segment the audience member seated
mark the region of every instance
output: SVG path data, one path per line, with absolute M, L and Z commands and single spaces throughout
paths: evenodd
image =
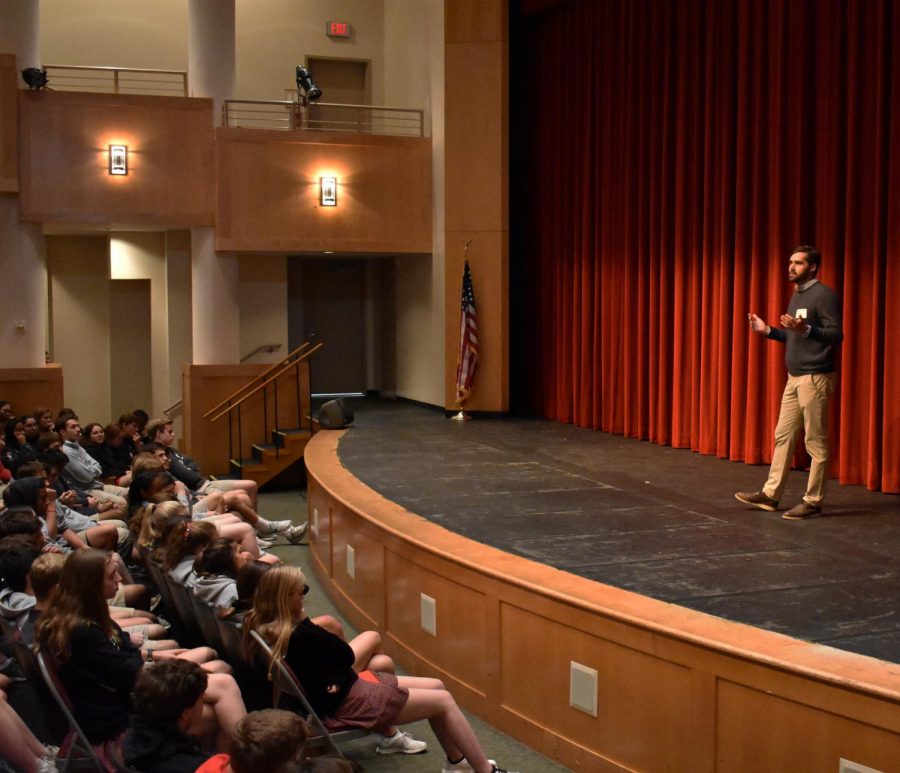
M 23 463 L 34 460 L 36 456 L 34 449 L 27 443 L 26 438 L 23 419 L 12 418 L 5 423 L 5 447 L 2 453 L 2 463 L 14 476 L 18 477 L 18 469 Z
M 307 529 L 306 523 L 295 526 L 288 519 L 271 522 L 259 515 L 256 509 L 256 484 L 252 481 L 237 481 L 231 480 L 211 481 L 202 476 L 195 462 L 183 456 L 171 446 L 174 439 L 171 423 L 166 420 L 157 420 L 148 425 L 148 431 L 151 435 L 151 442 L 144 446 L 144 450 L 158 453 L 166 465 L 166 469 L 195 496 L 212 495 L 215 491 L 223 495 L 224 508 L 237 514 L 254 528 L 261 537 L 279 534 L 295 544 L 301 541 Z
M 230 538 L 216 538 L 202 549 L 194 561 L 194 570 L 196 577 L 192 589 L 194 596 L 213 608 L 221 619 L 233 614 L 238 597 L 236 579 L 242 568 L 252 559 L 247 553 L 241 551 L 240 546 Z
M 173 660 L 149 665 L 138 673 L 132 693 L 132 708 L 129 728 L 122 743 L 125 763 L 143 773 L 192 773 L 211 756 L 202 752 L 196 736 L 204 736 L 204 729 L 201 725 L 204 709 L 204 694 L 207 689 L 208 677 L 205 671 L 194 664 L 183 660 Z
M 65 475 L 80 487 L 91 492 L 99 500 L 107 499 L 114 502 L 125 510 L 127 489 L 102 483 L 102 467 L 80 444 L 82 432 L 77 416 L 64 413 L 55 426 L 62 440 L 62 449 L 69 461 L 65 469 Z
M 129 469 L 131 459 L 125 460 L 115 451 L 114 442 L 121 448 L 122 442 L 122 434 L 117 425 L 110 425 L 105 429 L 100 423 L 89 423 L 82 431 L 81 446 L 100 464 L 101 470 L 100 478 L 103 483 L 123 487 L 130 483 L 131 477 Z M 107 429 L 112 437 L 112 444 L 108 439 Z
M 41 520 L 41 527 L 47 542 L 65 552 L 93 547 L 114 552 L 119 546 L 120 532 L 113 521 L 91 526 L 93 522 L 61 505 L 57 506 L 55 491 L 48 488 L 44 479 L 40 477 L 31 477 L 14 481 L 2 494 L 8 507 L 23 506 L 31 508 Z M 145 586 L 129 583 L 123 587 L 117 602 L 124 605 L 147 608 L 149 603 L 149 594 Z M 120 571 L 125 579 L 131 579 L 119 553 L 113 553 Z M 76 527 L 81 530 L 76 533 L 69 521 L 70 516 L 76 519 Z M 127 552 L 130 552 L 130 535 L 125 532 L 128 542 Z
M 55 759 L 58 749 L 54 747 L 45 747 L 35 736 L 7 701 L 6 691 L 10 686 L 10 680 L 4 675 L 0 673 L 0 769 L 4 762 L 9 763 L 11 770 L 26 773 L 49 773 L 56 770 Z
M 50 432 L 52 432 L 55 424 L 52 412 L 48 409 L 43 407 L 37 407 L 33 413 L 33 415 L 38 425 L 38 435 Z
M 263 574 L 255 594 L 254 607 L 244 619 L 245 642 L 250 652 L 256 651 L 250 631 L 258 631 L 272 649 L 274 658 L 284 658 L 299 679 L 311 704 L 330 729 L 357 727 L 383 733 L 385 738 L 376 750 L 382 754 L 423 752 L 426 746 L 395 727 L 427 718 L 448 757 L 443 771 L 473 771 L 477 773 L 491 773 L 499 770 L 494 762 L 487 759 L 468 721 L 440 680 L 431 678 L 400 676 L 378 671 L 357 672 L 359 656 L 352 646 L 314 623 L 307 617 L 304 607 L 304 576 L 297 567 L 280 565 Z
M 283 773 L 292 773 L 301 759 L 309 732 L 305 720 L 290 712 L 274 709 L 267 709 L 249 713 L 235 728 L 229 747 L 230 753 L 214 756 L 197 768 L 197 773 Z
M 194 562 L 198 553 L 218 536 L 214 527 L 211 523 L 186 521 L 183 526 L 173 529 L 169 535 L 164 552 L 163 567 L 173 581 L 189 589 L 193 587 L 196 580 L 196 575 L 194 571 Z
M 40 427 L 37 418 L 33 415 L 28 415 L 19 418 L 22 422 L 25 435 L 25 439 L 35 454 L 37 451 L 37 445 L 38 439 L 41 433 Z
M 168 472 L 160 467 L 160 461 L 153 456 L 147 457 L 140 453 L 136 459 L 134 477 L 128 493 L 129 513 L 136 513 L 140 507 L 149 503 L 175 499 L 190 507 L 191 496 L 177 480 Z M 226 512 L 207 511 L 202 504 L 212 499 L 221 500 L 221 494 L 215 493 L 202 499 L 191 511 L 193 519 L 205 521 L 214 524 L 220 536 L 232 538 L 255 559 L 261 557 L 260 545 L 251 526 L 234 513 Z M 266 560 L 278 562 L 277 557 L 267 555 Z
M 80 488 L 64 474 L 69 460 L 61 449 L 49 449 L 38 454 L 38 461 L 42 463 L 48 484 L 56 491 L 58 503 L 62 503 L 71 510 L 76 510 L 79 514 L 87 516 L 95 521 L 114 521 L 117 528 L 125 529 L 124 511 L 110 500 L 99 501 L 88 492 Z M 125 539 L 125 535 L 120 533 L 120 539 Z M 21 471 L 19 477 L 26 477 Z
M 4 422 L 14 418 L 15 415 L 13 411 L 13 408 L 10 402 L 5 400 L 0 400 L 0 421 Z
M 27 535 L 7 536 L 0 541 L 0 616 L 14 627 L 21 630 L 29 623 L 29 613 L 35 608 L 35 598 L 30 585 L 29 577 L 32 564 L 40 554 Z
M 106 600 L 115 594 L 118 577 L 116 566 L 106 553 L 89 549 L 74 553 L 68 557 L 57 586 L 36 627 L 36 639 L 40 649 L 52 661 L 72 701 L 76 718 L 90 741 L 97 746 L 110 758 L 115 759 L 115 749 L 128 724 L 129 698 L 135 679 L 143 664 L 142 653 L 110 616 Z M 246 712 L 236 684 L 230 674 L 209 674 L 203 702 L 209 704 L 221 731 L 227 734 Z
M 150 442 L 160 443 L 166 450 L 172 465 L 170 471 L 193 491 L 204 493 L 209 489 L 225 492 L 239 490 L 246 492 L 254 509 L 257 505 L 258 486 L 253 480 L 212 480 L 202 475 L 197 462 L 183 454 L 173 447 L 175 434 L 170 420 L 164 418 L 151 421 L 146 428 L 146 434 Z

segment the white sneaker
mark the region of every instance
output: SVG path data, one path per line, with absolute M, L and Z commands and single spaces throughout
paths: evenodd
M 299 525 L 291 527 L 284 532 L 283 535 L 291 544 L 297 544 L 302 541 L 307 531 L 308 526 L 308 522 L 305 522 Z
M 269 539 L 257 537 L 257 544 L 260 550 L 266 550 L 272 547 L 275 543 L 276 539 Z
M 280 520 L 276 521 L 270 521 L 270 528 L 266 533 L 265 537 L 269 534 L 281 534 L 292 527 L 292 521 L 288 520 Z
M 376 748 L 376 752 L 380 754 L 393 754 L 397 753 L 410 754 L 417 754 L 427 752 L 427 742 L 416 740 L 408 733 L 398 730 L 394 736 L 384 739 Z
M 456 763 L 452 763 L 445 758 L 442 769 L 442 773 L 472 773 L 474 769 L 465 758 Z M 488 762 L 494 767 L 496 767 L 496 761 L 489 759 Z

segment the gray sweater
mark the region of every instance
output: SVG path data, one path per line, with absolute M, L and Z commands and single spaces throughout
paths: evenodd
M 770 327 L 769 338 L 786 343 L 785 361 L 788 372 L 794 376 L 816 373 L 827 373 L 835 370 L 834 353 L 843 338 L 840 304 L 836 292 L 817 281 L 797 291 L 791 296 L 787 311 L 791 316 L 803 318 L 810 327 L 809 335 L 805 337 L 798 333 L 774 327 Z

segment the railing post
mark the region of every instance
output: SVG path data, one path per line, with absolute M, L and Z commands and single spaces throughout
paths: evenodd
M 233 419 L 232 412 L 229 412 L 228 417 L 228 445 L 229 461 L 233 456 Z M 229 472 L 230 470 L 230 462 L 229 464 Z
M 299 360 L 295 362 L 296 390 L 297 408 L 298 424 L 298 428 L 304 428 L 304 419 L 302 413 L 301 404 L 300 383 Z
M 268 444 L 268 424 L 267 391 L 267 387 L 263 387 L 263 391 L 262 395 L 263 399 L 263 408 L 264 414 L 263 418 L 264 430 L 264 444 Z M 277 430 L 277 423 L 276 428 Z
M 279 428 L 278 425 L 278 401 L 277 378 L 273 381 L 274 397 L 274 430 L 277 434 Z M 276 459 L 279 459 L 279 443 L 275 441 Z
M 241 406 L 239 403 L 237 407 L 238 429 L 238 453 L 237 458 L 238 466 L 242 471 L 242 429 L 241 410 Z

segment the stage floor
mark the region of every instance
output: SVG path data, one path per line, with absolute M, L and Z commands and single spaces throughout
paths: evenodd
M 350 400 L 357 420 L 338 445 L 341 462 L 360 480 L 399 505 L 466 537 L 582 577 L 731 620 L 900 664 L 900 496 L 869 492 L 864 487 L 829 485 L 825 516 L 801 522 L 783 520 L 780 515 L 747 508 L 733 499 L 733 491 L 759 489 L 768 470 L 543 420 L 508 418 L 453 422 L 443 412 L 400 402 L 368 398 Z M 794 471 L 783 501 L 787 508 L 800 500 L 807 474 Z

